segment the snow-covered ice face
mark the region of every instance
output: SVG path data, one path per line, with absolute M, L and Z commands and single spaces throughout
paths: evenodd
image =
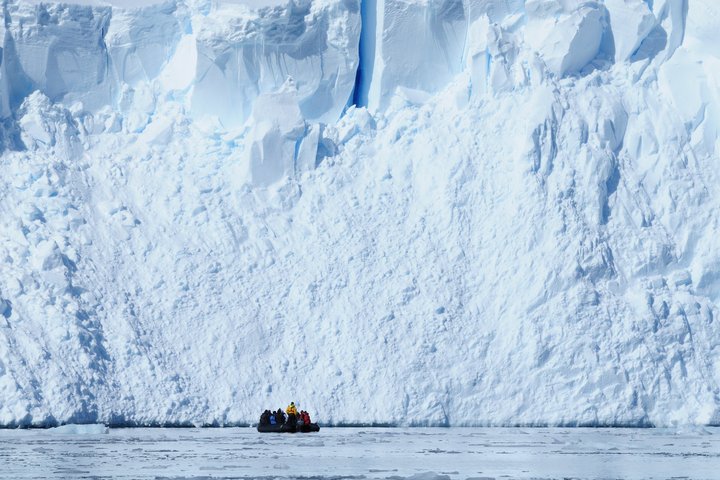
M 664 424 L 717 422 L 720 393 L 719 327 L 720 271 L 717 158 L 720 147 L 719 3 L 709 0 L 532 0 L 301 0 L 291 1 L 35 2 L 5 1 L 0 82 L 0 320 L 0 424 L 37 424 L 66 419 L 199 424 L 255 420 L 259 409 L 295 398 L 330 423 L 481 424 Z M 290 384 L 293 374 L 311 381 Z

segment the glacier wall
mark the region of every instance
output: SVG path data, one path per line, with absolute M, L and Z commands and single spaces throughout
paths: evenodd
M 101 421 L 116 424 L 225 424 L 253 422 L 259 411 L 294 400 L 326 423 L 382 423 L 422 425 L 663 425 L 720 423 L 720 271 L 717 162 L 720 149 L 720 58 L 717 47 L 720 8 L 712 0 L 435 0 L 201 0 L 146 2 L 81 0 L 79 4 L 5 0 L 0 85 L 1 134 L 0 219 L 0 423 L 7 426 Z

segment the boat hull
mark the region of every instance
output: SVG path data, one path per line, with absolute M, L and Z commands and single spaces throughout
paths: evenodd
M 268 424 L 264 425 L 257 425 L 257 431 L 261 433 L 305 433 L 318 432 L 321 428 L 316 424 L 302 425 L 298 425 L 292 426 L 287 424 L 277 425 Z

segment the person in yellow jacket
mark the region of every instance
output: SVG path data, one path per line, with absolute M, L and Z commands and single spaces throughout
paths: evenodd
M 289 405 L 286 410 L 287 416 L 287 424 L 293 426 L 293 427 L 296 425 L 297 421 L 297 409 L 293 401 Z

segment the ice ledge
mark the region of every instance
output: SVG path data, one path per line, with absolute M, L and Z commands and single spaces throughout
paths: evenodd
M 3 68 L 0 86 L 0 115 L 10 117 L 28 94 L 38 89 L 53 101 L 69 105 L 79 101 L 87 111 L 93 112 L 107 106 L 121 111 L 128 101 L 122 92 L 148 85 L 156 98 L 169 97 L 184 103 L 196 114 L 216 116 L 228 129 L 241 125 L 250 117 L 254 100 L 261 94 L 274 92 L 291 76 L 298 85 L 298 103 L 305 118 L 314 122 L 334 122 L 339 118 L 352 92 L 358 63 L 357 51 L 360 31 L 360 12 L 355 3 L 332 0 L 320 2 L 220 2 L 213 5 L 172 0 L 161 2 L 29 2 L 6 0 Z
M 349 103 L 381 113 L 399 90 L 436 94 L 467 68 L 469 57 L 479 54 L 478 43 L 486 46 L 486 83 L 495 87 L 485 93 L 521 87 L 532 57 L 536 54 L 552 76 L 578 75 L 595 60 L 617 62 L 641 61 L 675 49 L 684 36 L 687 0 L 667 0 L 654 3 L 652 10 L 641 0 L 607 0 L 590 4 L 544 0 L 509 2 L 454 0 L 431 2 L 416 0 L 334 0 L 185 2 L 177 0 L 142 2 L 135 0 L 56 2 L 5 0 L 5 35 L 0 114 L 9 117 L 31 91 L 40 90 L 53 101 L 69 104 L 79 100 L 91 112 L 106 106 L 121 108 L 123 85 L 133 87 L 161 79 L 153 94 L 187 102 L 194 114 L 217 116 L 227 128 L 241 125 L 250 118 L 256 97 L 278 90 L 290 76 L 296 82 L 301 113 L 309 122 L 334 123 Z M 478 38 L 478 22 L 487 24 L 483 38 Z

